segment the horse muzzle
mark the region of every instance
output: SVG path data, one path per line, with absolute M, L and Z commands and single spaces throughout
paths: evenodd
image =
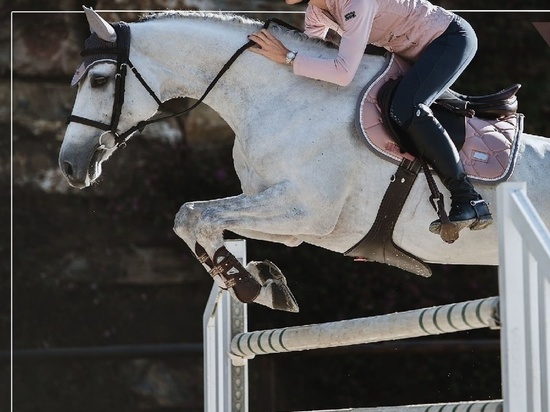
M 115 149 L 114 140 L 109 133 L 104 133 L 99 137 L 99 142 L 95 139 L 85 139 L 91 143 L 85 144 L 73 144 L 64 142 L 61 148 L 58 163 L 63 174 L 71 186 L 77 188 L 82 189 L 91 185 L 101 174 L 101 163 L 106 160 Z
M 71 156 L 66 156 L 62 150 L 59 157 L 59 166 L 68 183 L 73 187 L 81 189 L 87 187 L 98 177 L 96 164 L 97 164 L 96 156 L 96 151 L 94 151 L 91 157 L 87 161 L 83 162 L 79 159 Z

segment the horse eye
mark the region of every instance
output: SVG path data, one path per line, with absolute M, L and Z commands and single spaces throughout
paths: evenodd
M 109 79 L 105 76 L 93 76 L 91 80 L 91 84 L 92 88 L 97 88 L 102 86 L 106 84 L 108 80 Z

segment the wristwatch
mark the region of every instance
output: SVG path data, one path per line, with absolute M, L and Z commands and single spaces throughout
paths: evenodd
M 285 60 L 286 64 L 290 65 L 293 61 L 295 58 L 298 52 L 290 51 L 286 54 L 286 56 Z

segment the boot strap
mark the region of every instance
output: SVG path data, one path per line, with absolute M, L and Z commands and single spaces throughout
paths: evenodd
M 196 243 L 195 246 L 195 254 L 200 263 L 203 264 L 207 265 L 210 269 L 214 267 L 214 265 L 212 261 L 208 255 L 203 247 L 198 243 Z
M 209 272 L 210 275 L 214 278 L 217 276 L 221 276 L 222 279 L 224 283 L 227 288 L 231 288 L 235 286 L 237 283 L 237 279 L 235 278 L 228 278 L 224 276 L 225 272 L 225 268 L 221 266 L 214 266 Z

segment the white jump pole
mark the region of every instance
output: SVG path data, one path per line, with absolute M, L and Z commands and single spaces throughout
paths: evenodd
M 495 328 L 499 326 L 498 296 L 482 299 L 398 313 L 326 323 L 240 333 L 231 340 L 230 353 L 236 365 L 239 360 L 252 358 L 257 355 L 345 346 L 441 334 L 490 327 Z
M 386 407 L 355 408 L 308 411 L 309 412 L 502 412 L 502 400 L 495 400 L 493 401 L 479 401 L 471 402 L 449 403 L 428 404 L 420 405 L 413 405 Z

